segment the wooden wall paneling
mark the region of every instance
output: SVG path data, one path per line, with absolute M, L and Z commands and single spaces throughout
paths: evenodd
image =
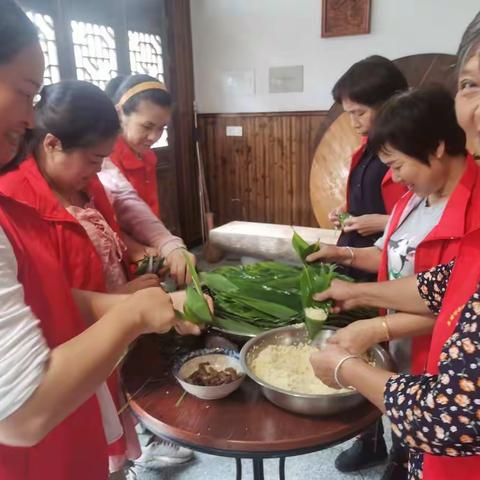
M 159 200 L 161 213 L 161 218 L 164 223 L 171 232 L 176 235 L 181 235 L 180 220 L 178 213 L 178 206 L 177 175 L 175 166 L 170 149 L 165 148 L 155 150 L 158 159 L 157 168 L 157 176 Z
M 256 218 L 259 222 L 264 222 L 266 218 L 266 210 L 264 200 L 266 192 L 265 155 L 264 157 L 262 138 L 259 128 L 259 119 L 255 118 L 253 122 L 249 123 L 251 126 L 252 132 L 249 137 L 254 139 L 251 143 L 250 151 L 251 161 L 254 166 L 255 176 L 255 189 L 252 195 L 251 199 L 253 206 L 251 209 L 251 218 Z
M 199 126 L 202 152 L 207 174 L 207 181 L 211 202 L 217 225 L 233 220 L 242 220 L 311 226 L 316 225 L 309 199 L 309 174 L 315 136 L 324 119 L 324 112 L 281 113 L 253 114 L 204 114 L 199 116 Z M 226 129 L 228 125 L 243 126 L 243 137 L 226 137 Z

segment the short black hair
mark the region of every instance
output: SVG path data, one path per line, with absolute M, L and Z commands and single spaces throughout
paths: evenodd
M 0 65 L 9 63 L 24 48 L 38 41 L 38 33 L 35 26 L 15 1 L 11 0 L 0 0 Z
M 348 99 L 357 103 L 373 108 L 378 108 L 394 94 L 408 89 L 408 83 L 405 77 L 399 69 L 393 62 L 386 58 L 381 56 L 375 55 L 366 58 L 354 64 L 342 75 L 333 88 L 332 93 L 333 97 L 336 102 L 341 104 L 343 100 Z
M 35 149 L 43 140 L 49 132 L 60 140 L 64 150 L 68 150 L 91 147 L 116 136 L 120 130 L 119 118 L 112 102 L 102 90 L 89 82 L 74 80 L 69 80 L 44 87 L 41 92 L 41 98 L 35 109 L 35 127 L 30 148 Z
M 149 75 L 143 74 L 134 74 L 136 75 L 114 77 L 106 86 L 105 91 L 110 97 L 114 104 L 118 104 L 124 94 L 130 89 L 141 83 L 150 82 L 159 82 L 159 80 Z M 156 105 L 167 108 L 172 106 L 172 96 L 167 90 L 153 89 L 143 91 L 133 96 L 122 105 L 122 111 L 126 116 L 137 110 L 139 104 L 142 100 L 154 103 Z
M 424 164 L 429 165 L 429 155 L 433 154 L 441 142 L 445 142 L 446 153 L 453 156 L 466 154 L 466 137 L 464 132 L 457 122 L 455 111 L 455 103 L 451 94 L 444 86 L 432 85 L 398 94 L 385 103 L 377 113 L 369 137 L 369 145 L 373 152 L 378 153 L 384 150 L 390 146 Z

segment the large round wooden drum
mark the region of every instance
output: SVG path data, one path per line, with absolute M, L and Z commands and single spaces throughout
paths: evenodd
M 352 154 L 359 144 L 360 139 L 351 126 L 349 118 L 338 105 L 334 105 L 329 111 L 325 123 L 317 136 L 318 140 L 318 146 L 315 152 L 310 173 L 310 196 L 315 217 L 321 227 L 327 228 L 331 226 L 328 220 L 328 212 L 345 202 L 345 188 Z M 455 56 L 443 54 L 422 54 L 400 58 L 394 62 L 404 73 L 410 85 L 414 87 L 431 83 L 440 83 L 445 85 L 453 91 L 455 83 L 453 72 Z

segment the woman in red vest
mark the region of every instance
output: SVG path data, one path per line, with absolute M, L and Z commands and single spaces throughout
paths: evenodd
M 115 109 L 106 95 L 97 87 L 87 82 L 67 81 L 42 88 L 41 99 L 36 106 L 36 127 L 29 146 L 33 153 L 19 167 L 0 178 L 0 193 L 35 208 L 50 226 L 59 258 L 64 268 L 70 285 L 74 288 L 100 292 L 131 293 L 143 288 L 159 286 L 159 278 L 153 274 L 144 275 L 128 282 L 128 265 L 124 256 L 126 248 L 123 243 L 113 209 L 104 189 L 97 176 L 102 166 L 103 159 L 110 154 L 120 129 Z
M 337 245 L 346 246 L 359 248 L 372 246 L 382 234 L 394 205 L 405 192 L 404 186 L 394 182 L 388 166 L 384 165 L 370 146 L 369 137 L 372 123 L 379 108 L 393 95 L 408 88 L 406 79 L 395 64 L 382 56 L 372 56 L 356 63 L 348 69 L 336 83 L 332 92 L 334 99 L 350 117 L 352 126 L 361 137 L 361 146 L 353 153 L 348 179 L 345 205 L 336 209 L 328 217 L 337 228 L 344 227 Z M 350 267 L 343 267 L 344 272 L 359 280 L 375 280 L 375 275 Z M 346 211 L 350 216 L 340 225 L 339 216 Z
M 449 261 L 456 255 L 460 238 L 475 225 L 473 217 L 474 211 L 480 204 L 480 172 L 472 158 L 465 154 L 465 134 L 459 126 L 455 117 L 454 102 L 449 92 L 440 87 L 430 87 L 399 94 L 387 102 L 378 112 L 370 137 L 372 148 L 392 171 L 393 179 L 409 188 L 409 192 L 399 200 L 394 209 L 383 237 L 372 247 L 360 248 L 325 246 L 309 258 L 332 261 L 377 273 L 380 279 L 406 277 L 440 263 Z M 423 372 L 430 340 L 429 336 L 415 338 L 413 342 L 408 339 L 400 339 L 391 343 L 390 350 L 401 371 Z
M 166 332 L 174 325 L 185 328 L 176 321 L 171 302 L 182 303 L 157 289 L 146 289 L 131 295 L 112 296 L 80 291 L 72 293 L 54 252 L 55 248 L 45 221 L 29 206 L 0 194 L 0 391 L 0 479 L 16 480 L 51 479 L 106 480 L 108 473 L 107 444 L 120 435 L 118 417 L 113 416 L 105 381 L 131 341 L 144 332 Z M 33 98 L 42 84 L 44 64 L 36 29 L 13 0 L 3 0 L 0 21 L 0 164 L 3 171 L 13 166 L 26 132 L 33 127 Z M 85 319 L 92 323 L 87 329 Z
M 97 176 L 104 158 L 110 154 L 120 128 L 115 108 L 104 92 L 90 82 L 67 81 L 42 88 L 41 97 L 35 108 L 35 129 L 29 147 L 33 153 L 16 168 L 0 177 L 0 194 L 35 209 L 48 226 L 57 257 L 63 267 L 69 284 L 72 288 L 100 292 L 132 293 L 143 288 L 159 286 L 159 277 L 153 274 L 143 275 L 132 281 L 128 282 L 128 265 L 124 260 L 125 247 L 122 242 L 113 209 Z M 128 459 L 132 460 L 140 456 L 140 448 L 131 415 L 126 411 L 122 416 L 123 437 L 110 447 L 110 468 L 112 472 L 121 470 Z M 119 387 L 117 371 L 108 379 L 111 392 L 118 410 L 124 400 Z
M 394 302 L 395 306 L 419 313 L 430 311 L 438 315 L 434 323 L 433 334 L 425 375 L 394 374 L 368 365 L 336 338 L 321 352 L 314 354 L 311 360 L 317 376 L 330 386 L 351 385 L 390 417 L 394 433 L 410 448 L 410 479 L 443 480 L 457 478 L 480 479 L 480 441 L 479 374 L 478 357 L 480 349 L 479 327 L 480 303 L 480 230 L 478 226 L 461 239 L 456 261 L 417 275 L 418 289 L 416 297 L 411 289 L 412 282 L 407 278 L 382 285 L 384 301 L 395 292 L 402 297 Z M 466 30 L 458 51 L 458 92 L 456 98 L 457 119 L 469 137 L 469 144 L 480 149 L 480 12 Z M 397 314 L 406 318 L 400 333 L 400 321 L 391 322 L 383 320 L 383 339 L 388 340 L 399 335 L 417 334 L 419 323 L 427 324 L 429 320 L 418 316 Z M 342 295 L 338 287 L 330 289 L 341 302 L 349 301 L 346 295 Z M 480 217 L 478 208 L 472 215 Z M 410 330 L 404 326 L 410 320 Z M 423 305 L 420 298 L 427 302 Z
M 107 84 L 106 92 L 117 107 L 122 127 L 122 134 L 118 139 L 110 158 L 126 177 L 137 191 L 139 195 L 150 207 L 156 215 L 160 217 L 156 168 L 157 164 L 157 158 L 152 148 L 161 137 L 172 116 L 172 97 L 162 82 L 148 75 L 139 74 L 135 75 L 116 77 Z
M 162 82 L 148 75 L 137 74 L 126 77 L 122 76 L 112 79 L 107 86 L 106 92 L 116 106 L 119 115 L 121 126 L 121 134 L 118 138 L 110 159 L 150 208 L 157 218 L 161 216 L 158 194 L 157 173 L 157 157 L 152 148 L 161 137 L 172 116 L 172 97 Z M 162 253 L 165 257 L 166 262 L 178 283 L 184 284 L 185 278 L 189 279 L 185 261 L 185 248 L 168 248 Z M 145 249 L 144 245 L 124 232 L 124 239 L 132 257 L 142 256 Z M 107 189 L 116 174 L 114 169 L 104 168 L 100 177 Z M 192 254 L 190 259 L 195 260 Z

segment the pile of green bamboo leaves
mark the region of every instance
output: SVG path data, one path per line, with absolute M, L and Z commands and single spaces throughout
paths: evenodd
M 210 324 L 237 334 L 255 335 L 271 329 L 298 323 L 305 322 L 309 334 L 312 339 L 325 323 L 341 326 L 345 326 L 355 320 L 374 316 L 374 312 L 365 309 L 337 314 L 330 314 L 331 301 L 319 302 L 313 300 L 313 294 L 327 289 L 335 278 L 352 281 L 348 277 L 338 274 L 334 265 L 318 263 L 312 264 L 306 263 L 306 257 L 319 249 L 319 244 L 309 245 L 295 232 L 292 241 L 293 246 L 304 263 L 303 267 L 293 266 L 278 262 L 267 261 L 241 266 L 226 266 L 218 268 L 211 272 L 203 272 L 198 275 L 195 269 L 187 259 L 188 266 L 194 282 L 187 288 L 187 299 L 182 317 L 198 324 Z M 209 294 L 214 302 L 214 316 L 210 312 L 203 293 Z
M 276 328 L 303 321 L 303 311 L 299 288 L 301 269 L 297 267 L 287 265 L 277 262 L 261 262 L 243 266 L 232 266 L 220 267 L 212 272 L 200 274 L 200 279 L 214 300 L 215 310 L 215 324 L 221 328 L 241 334 L 257 334 L 269 329 Z

